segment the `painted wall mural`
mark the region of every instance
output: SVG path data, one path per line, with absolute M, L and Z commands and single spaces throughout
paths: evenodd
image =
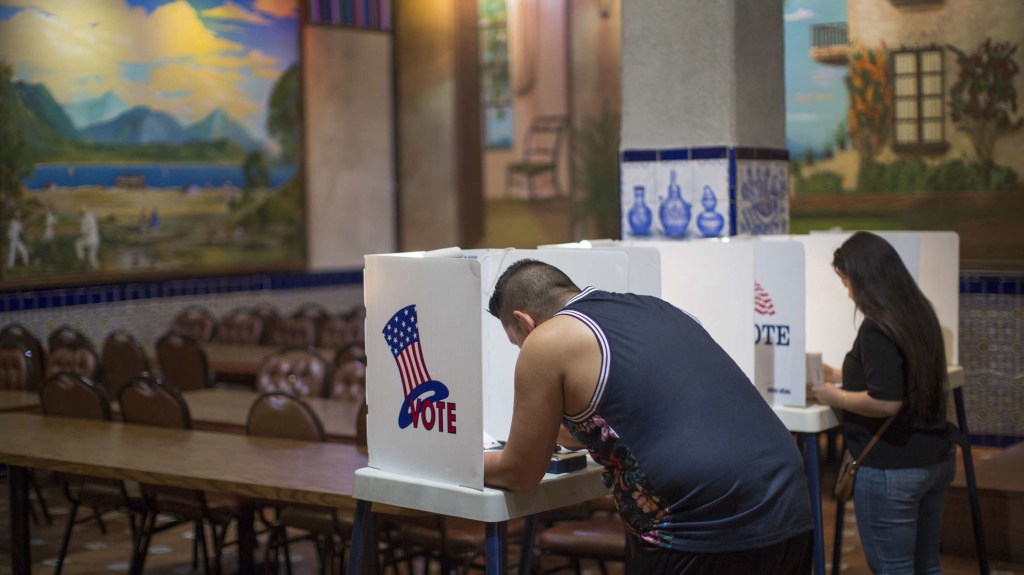
M 3 258 L 0 287 L 53 283 L 79 283 L 143 273 L 175 274 L 301 266 L 305 256 L 304 203 L 300 155 L 299 0 L 106 0 L 102 1 L 0 0 L 0 192 L 3 198 Z
M 1024 239 L 1015 229 L 1024 216 L 1024 111 L 1020 110 L 1024 79 L 1021 74 L 1024 4 L 1015 0 L 994 0 L 982 4 L 968 0 L 926 0 L 907 4 L 888 0 L 787 0 L 785 7 L 785 45 L 787 101 L 787 145 L 790 151 L 791 227 L 795 232 L 835 227 L 850 229 L 951 229 L 960 233 L 962 267 L 978 269 L 1024 269 Z

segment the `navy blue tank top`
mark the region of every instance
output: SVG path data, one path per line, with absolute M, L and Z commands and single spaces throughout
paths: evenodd
M 601 348 L 602 364 L 596 390 L 588 407 L 579 414 L 565 414 L 564 421 L 575 438 L 587 447 L 592 457 L 605 466 L 604 481 L 613 491 L 620 514 L 631 532 L 653 545 L 689 552 L 713 553 L 752 549 L 775 544 L 813 528 L 803 463 L 791 435 L 740 368 L 695 319 L 665 301 L 653 297 L 605 292 L 588 288 L 571 300 L 559 314 L 577 318 L 592 330 Z

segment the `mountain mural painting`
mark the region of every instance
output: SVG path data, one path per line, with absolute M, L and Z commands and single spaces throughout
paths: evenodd
M 101 4 L 54 6 L 47 13 L 29 6 L 0 8 L 0 175 L 0 188 L 4 265 L 0 269 L 0 287 L 79 282 L 83 275 L 217 273 L 239 269 L 301 267 L 305 254 L 303 185 L 298 146 L 301 97 L 298 84 L 299 14 L 297 1 L 209 1 L 197 6 L 187 1 L 117 0 Z M 8 252 L 19 255 L 9 263 Z

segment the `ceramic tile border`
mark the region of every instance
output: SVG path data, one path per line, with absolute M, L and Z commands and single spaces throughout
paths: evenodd
M 764 148 L 725 145 L 719 146 L 661 149 L 632 149 L 620 151 L 620 159 L 621 163 L 727 159 L 729 210 L 728 232 L 726 236 L 735 236 L 737 232 L 737 161 L 759 160 L 788 161 L 790 152 L 786 149 Z
M 226 276 L 213 276 L 116 283 L 89 286 L 0 291 L 0 313 L 37 310 L 85 305 L 187 296 L 213 295 L 252 291 L 303 289 L 331 286 L 362 285 L 362 270 L 347 271 L 317 272 L 264 273 Z

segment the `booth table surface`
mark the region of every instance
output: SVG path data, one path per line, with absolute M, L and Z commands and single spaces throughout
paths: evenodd
M 72 419 L 13 412 L 0 413 L 0 462 L 9 466 L 12 509 L 10 520 L 13 573 L 27 573 L 31 565 L 29 556 L 30 524 L 26 513 L 27 493 L 16 493 L 23 468 L 35 468 L 232 494 L 242 497 L 248 514 L 239 524 L 241 566 L 252 567 L 255 544 L 252 528 L 253 500 L 267 500 L 290 503 L 310 503 L 348 509 L 356 507 L 352 492 L 353 471 L 366 465 L 367 459 L 352 445 L 250 437 L 245 435 L 165 428 L 105 421 Z
M 33 410 L 38 408 L 40 404 L 38 392 L 6 390 L 0 390 L 0 412 Z
M 482 490 L 441 483 L 367 467 L 356 470 L 353 487 L 353 496 L 359 500 L 493 523 L 501 522 L 601 497 L 609 493 L 600 476 L 604 468 L 588 458 L 587 469 L 569 473 L 545 475 L 538 487 L 528 492 L 513 492 L 486 487 Z

